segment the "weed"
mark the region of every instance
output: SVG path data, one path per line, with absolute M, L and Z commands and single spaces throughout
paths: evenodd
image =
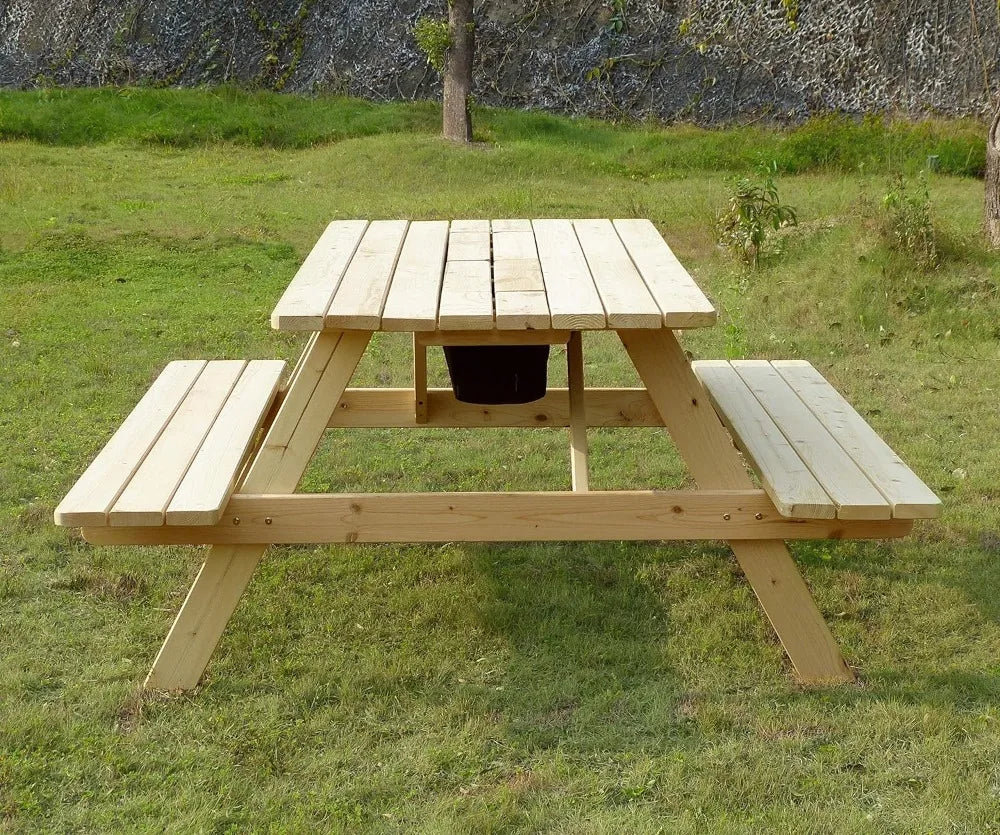
M 797 214 L 793 208 L 781 202 L 774 179 L 777 172 L 777 163 L 759 167 L 757 179 L 740 178 L 733 182 L 728 206 L 717 218 L 718 242 L 745 265 L 758 270 L 765 257 L 780 254 L 780 247 L 775 240 L 773 233 L 782 228 L 797 225 Z
M 882 229 L 883 235 L 890 247 L 909 256 L 918 268 L 925 271 L 936 268 L 940 262 L 940 258 L 936 232 L 931 213 L 931 203 L 926 173 L 921 172 L 915 182 L 910 182 L 900 174 L 895 175 L 882 199 L 884 213 Z

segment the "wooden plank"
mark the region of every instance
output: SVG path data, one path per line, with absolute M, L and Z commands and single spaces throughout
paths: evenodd
M 645 219 L 616 219 L 613 223 L 632 260 L 663 315 L 663 326 L 670 328 L 687 328 L 713 325 L 717 319 L 716 310 L 697 284 L 673 253 L 669 246 L 651 222 Z
M 442 330 L 488 330 L 494 327 L 493 301 L 491 288 L 490 265 L 488 261 L 449 261 L 445 264 L 445 269 L 438 315 L 438 327 Z
M 752 482 L 683 351 L 670 329 L 619 331 L 619 335 L 684 460 L 701 489 L 729 489 L 750 487 Z M 731 549 L 803 683 L 848 682 L 854 678 L 782 539 L 796 538 L 790 533 L 781 532 L 774 539 L 754 541 L 738 538 L 728 540 Z M 868 526 L 871 531 L 883 530 L 886 521 L 814 520 L 787 520 L 794 525 Z
M 288 493 L 294 490 L 325 429 L 325 425 L 371 336 L 368 332 L 342 334 L 325 331 L 309 342 L 273 422 L 241 485 L 242 489 Z M 144 683 L 145 689 L 190 689 L 197 685 L 237 604 L 265 550 L 265 546 L 228 544 L 213 547 L 194 582 Z M 216 526 L 164 527 L 168 531 L 214 530 Z M 229 528 L 237 528 L 232 517 L 222 521 Z
M 531 331 L 495 330 L 467 330 L 420 332 L 414 334 L 419 344 L 430 346 L 457 345 L 515 345 L 564 344 L 569 340 L 570 331 L 539 329 Z
M 413 342 L 413 369 L 414 419 L 416 424 L 426 424 L 428 416 L 427 358 L 427 350 L 426 346 L 419 344 L 414 335 Z
M 552 219 L 539 219 L 532 221 L 541 268 L 554 328 L 567 328 L 573 330 L 602 329 L 607 326 L 607 319 L 602 303 L 571 221 Z
M 113 526 L 163 525 L 167 506 L 245 366 L 246 360 L 222 360 L 208 363 L 109 512 L 108 523 Z
M 455 219 L 450 222 L 450 227 L 451 231 L 459 233 L 489 233 L 490 229 L 490 221 L 486 219 Z
M 373 221 L 368 227 L 347 269 L 324 319 L 324 328 L 329 329 L 374 330 L 380 326 L 382 310 L 407 228 L 407 221 Z
M 278 360 L 256 360 L 248 363 L 199 449 L 167 508 L 165 519 L 167 525 L 187 525 L 214 524 L 221 517 L 223 509 L 234 489 L 241 465 L 273 400 L 286 362 Z
M 663 323 L 663 315 L 634 264 L 610 220 L 574 220 L 573 225 L 607 315 L 608 326 L 618 328 L 660 328 Z
M 567 348 L 568 383 L 570 418 L 571 483 L 574 492 L 588 492 L 589 486 L 587 424 L 585 408 L 584 370 L 581 333 L 575 330 L 571 335 Z
M 780 512 L 792 518 L 836 518 L 836 506 L 774 422 L 731 365 L 725 361 L 702 361 L 693 364 L 694 371 L 706 388 L 720 417 L 731 433 L 734 440 L 758 474 L 764 487 Z
M 493 278 L 494 288 L 497 293 L 514 291 L 531 292 L 544 292 L 545 288 L 540 264 L 536 257 L 531 259 L 503 260 L 494 262 L 493 269 Z
M 55 524 L 64 526 L 107 525 L 107 513 L 142 462 L 206 365 L 204 360 L 193 361 L 177 361 L 169 363 L 56 508 L 54 515 Z
M 570 418 L 569 396 L 567 388 L 549 388 L 543 398 L 528 404 L 478 405 L 458 402 L 451 389 L 428 389 L 427 394 L 427 422 L 419 422 L 414 415 L 412 390 L 407 388 L 385 389 L 347 389 L 329 422 L 330 428 L 403 428 L 421 426 L 440 428 L 519 427 L 526 428 L 568 427 Z M 585 412 L 587 426 L 612 427 L 662 426 L 663 422 L 645 389 L 586 389 Z
M 766 360 L 732 361 L 732 366 L 775 423 L 801 459 L 836 505 L 838 518 L 857 519 L 886 519 L 891 517 L 891 507 L 863 472 L 845 452 L 782 377 Z
M 489 261 L 491 255 L 489 230 L 469 232 L 457 232 L 453 227 L 449 233 L 447 257 L 447 262 L 474 261 Z
M 368 224 L 366 220 L 349 220 L 330 223 L 299 269 L 272 312 L 271 323 L 273 328 L 284 330 L 301 330 L 316 331 L 323 329 L 325 316 L 343 276 L 356 251 Z
M 796 360 L 772 361 L 773 366 L 816 416 L 833 437 L 869 478 L 891 505 L 894 518 L 936 518 L 941 513 L 941 501 L 930 489 L 899 457 L 868 423 L 828 381 L 809 362 Z
M 530 230 L 524 231 L 498 231 L 494 229 L 492 237 L 492 249 L 494 261 L 528 260 L 537 258 L 537 253 L 534 235 Z
M 528 292 L 510 291 L 508 292 L 497 292 L 495 296 L 496 318 L 496 328 L 503 330 L 528 331 L 535 330 L 550 330 L 551 321 L 545 292 Z
M 410 224 L 392 279 L 381 318 L 381 329 L 389 331 L 408 331 L 427 330 L 436 328 L 437 313 L 448 238 L 448 221 L 417 221 Z
M 531 220 L 526 219 L 495 219 L 491 221 L 491 227 L 493 232 L 532 232 Z
M 127 529 L 85 528 L 83 534 L 93 544 L 255 544 L 405 542 L 472 542 L 733 539 L 739 541 L 810 538 L 860 539 L 902 537 L 913 527 L 910 520 L 794 520 L 780 516 L 762 490 L 705 490 L 477 493 L 473 492 L 361 494 L 234 494 L 218 525 Z

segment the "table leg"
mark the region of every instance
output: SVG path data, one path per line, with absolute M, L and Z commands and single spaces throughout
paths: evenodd
M 294 371 L 278 412 L 257 454 L 237 492 L 264 493 L 290 493 L 296 488 L 349 381 L 371 337 L 370 332 L 322 332 L 310 341 Z M 245 588 L 265 550 L 265 546 L 241 545 L 237 546 L 215 546 L 211 549 L 184 602 L 145 682 L 146 689 L 190 689 L 197 685 Z
M 581 332 L 575 330 L 570 336 L 567 345 L 569 415 L 570 429 L 572 490 L 579 492 L 589 491 L 587 424 L 584 397 L 584 375 Z
M 622 330 L 619 335 L 677 447 L 699 486 L 706 489 L 738 489 L 753 487 L 752 482 L 728 435 L 672 332 L 668 330 Z M 735 556 L 785 649 L 800 679 L 807 683 L 850 681 L 854 678 L 783 541 L 777 540 L 729 541 Z
M 413 334 L 413 368 L 415 423 L 419 424 L 427 424 L 428 416 L 427 371 L 427 346 L 418 342 L 417 335 Z

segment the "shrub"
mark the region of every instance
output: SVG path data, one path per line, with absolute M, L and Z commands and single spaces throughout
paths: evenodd
M 934 269 L 940 262 L 937 235 L 932 219 L 930 198 L 926 174 L 921 172 L 914 183 L 908 182 L 900 173 L 894 176 L 882 200 L 884 212 L 882 233 L 890 247 L 911 257 L 921 270 Z
M 780 250 L 776 243 L 774 233 L 781 228 L 797 225 L 797 214 L 792 207 L 782 204 L 774 180 L 777 170 L 777 163 L 773 162 L 759 168 L 757 179 L 741 178 L 733 181 L 728 207 L 717 218 L 718 241 L 745 265 L 759 268 L 763 259 L 769 255 L 777 255 Z

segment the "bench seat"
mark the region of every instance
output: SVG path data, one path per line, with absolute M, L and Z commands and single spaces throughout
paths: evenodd
M 246 458 L 274 400 L 285 363 L 277 360 L 171 361 L 59 505 L 54 514 L 56 525 L 97 527 L 114 526 L 215 525 L 227 505 Z
M 913 519 L 938 517 L 942 503 L 819 372 L 808 362 L 799 360 L 749 361 L 695 361 L 692 367 L 706 389 L 714 407 L 780 513 L 786 517 L 808 519 Z

